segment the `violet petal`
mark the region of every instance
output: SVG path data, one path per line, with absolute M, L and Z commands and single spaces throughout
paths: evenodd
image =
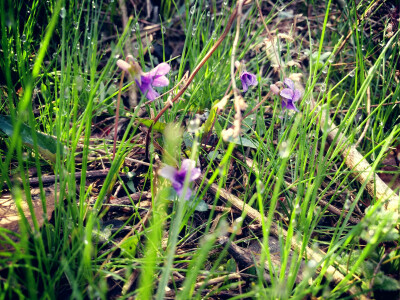
M 294 93 L 292 89 L 286 88 L 284 89 L 280 92 L 280 94 L 281 96 L 287 99 L 293 100 L 292 99 L 294 95 Z
M 150 84 L 146 79 L 147 78 L 142 77 L 141 79 L 141 83 L 140 84 L 138 80 L 135 80 L 136 83 L 140 90 L 142 94 L 145 94 L 148 89 L 149 89 L 151 85 Z
M 242 84 L 243 92 L 247 92 L 249 86 L 253 85 L 254 86 L 258 84 L 258 82 L 256 77 L 257 76 L 253 74 L 245 71 L 240 75 L 240 79 Z
M 289 101 L 287 104 L 286 108 L 292 110 L 294 110 L 298 112 L 298 109 L 297 109 L 292 101 Z
M 293 101 L 297 101 L 299 100 L 301 96 L 301 92 L 300 91 L 296 89 L 295 91 L 294 89 Z
M 161 87 L 169 85 L 169 81 L 167 77 L 163 76 L 161 76 L 159 77 L 154 79 L 152 85 L 156 87 Z
M 246 82 L 244 81 L 242 81 L 242 84 L 243 92 L 247 92 L 248 88 L 248 86 Z
M 190 170 L 188 169 L 194 169 L 195 167 L 195 161 L 194 161 L 190 159 L 184 159 L 182 162 L 181 168 L 180 170 L 187 172 Z
M 147 91 L 146 96 L 149 100 L 153 101 L 154 100 L 161 95 L 153 89 L 150 85 Z
M 287 78 L 286 79 L 285 77 L 284 82 L 287 86 L 289 88 L 292 90 L 293 90 L 295 89 L 294 84 L 294 83 L 291 79 Z
M 184 197 L 185 200 L 189 200 L 191 196 L 192 192 L 190 188 L 188 187 L 186 191 L 186 195 Z M 178 195 L 181 197 L 183 192 L 183 185 L 182 188 L 178 189 L 180 190 L 175 189 Z
M 283 100 L 281 101 L 282 109 L 286 109 L 287 106 L 287 102 Z
M 175 179 L 175 175 L 177 171 L 176 169 L 171 166 L 168 165 L 159 170 L 159 175 L 171 181 L 173 181 Z
M 166 74 L 170 71 L 170 67 L 169 64 L 166 63 L 162 63 L 158 65 L 153 69 L 149 72 L 148 71 L 148 75 L 149 75 L 153 77 L 158 75 L 159 76 L 165 75 Z
M 195 168 L 193 169 L 192 170 L 190 176 L 190 181 L 193 181 L 200 177 L 201 173 L 201 172 L 200 168 Z

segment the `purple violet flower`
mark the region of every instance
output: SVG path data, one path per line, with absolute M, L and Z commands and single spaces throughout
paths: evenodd
M 138 63 L 134 59 L 131 55 L 126 56 L 128 61 L 120 60 L 116 61 L 119 68 L 126 72 L 129 72 L 133 77 L 142 94 L 145 94 L 148 99 L 152 101 L 160 95 L 155 91 L 153 87 L 160 87 L 166 86 L 170 83 L 168 79 L 165 75 L 170 71 L 170 66 L 166 63 L 162 63 L 156 66 L 155 68 L 148 72 L 144 73 Z
M 301 93 L 299 90 L 295 89 L 294 83 L 291 79 L 287 78 L 284 80 L 284 84 L 288 87 L 284 88 L 280 93 L 281 98 L 282 96 L 282 108 L 285 109 L 289 109 L 293 110 L 298 111 L 298 110 L 293 102 L 297 102 L 300 98 L 301 97 Z
M 189 177 L 189 182 L 196 180 L 201 174 L 200 168 L 195 168 L 195 161 L 188 159 L 183 159 L 181 167 L 179 170 L 173 167 L 168 165 L 163 168 L 159 171 L 159 175 L 171 181 L 173 187 L 179 196 L 182 196 L 183 190 L 184 182 L 188 172 L 190 172 Z M 185 196 L 185 200 L 189 199 L 192 193 L 191 189 L 188 188 Z
M 258 82 L 256 77 L 257 76 L 253 74 L 246 71 L 244 71 L 240 74 L 240 78 L 242 85 L 244 94 L 245 93 L 246 93 L 248 89 L 249 86 L 256 86 Z
M 158 97 L 159 97 L 159 93 L 155 91 L 153 87 L 161 87 L 166 86 L 170 83 L 168 79 L 165 75 L 170 71 L 170 66 L 166 63 L 161 63 L 149 72 L 141 74 L 140 79 L 135 79 L 137 85 L 142 93 L 145 94 L 148 99 L 152 101 Z

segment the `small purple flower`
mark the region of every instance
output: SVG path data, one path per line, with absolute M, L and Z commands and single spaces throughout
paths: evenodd
M 248 89 L 249 86 L 256 86 L 258 82 L 256 77 L 257 76 L 253 74 L 246 71 L 244 71 L 240 74 L 240 78 L 242 85 L 244 94 L 245 93 L 246 93 Z
M 288 87 L 284 88 L 280 93 L 281 98 L 282 96 L 282 108 L 285 109 L 289 109 L 297 111 L 299 110 L 295 107 L 294 101 L 295 102 L 299 100 L 301 96 L 301 92 L 299 90 L 295 89 L 294 83 L 291 79 L 287 78 L 284 80 L 284 84 Z
M 137 85 L 142 93 L 145 94 L 148 99 L 152 101 L 158 97 L 159 93 L 155 91 L 153 87 L 161 87 L 166 86 L 170 83 L 168 79 L 165 75 L 170 71 L 170 66 L 166 63 L 161 63 L 149 72 L 141 74 L 140 79 L 135 80 Z
M 170 71 L 170 66 L 166 63 L 162 63 L 160 64 L 150 71 L 146 73 L 143 72 L 140 66 L 134 59 L 131 55 L 127 55 L 127 61 L 121 60 L 116 61 L 119 68 L 126 72 L 129 72 L 133 77 L 142 94 L 145 94 L 148 99 L 152 101 L 160 95 L 155 91 L 153 87 L 161 87 L 166 86 L 170 83 L 168 79 L 165 75 Z
M 181 168 L 178 170 L 171 166 L 166 166 L 159 171 L 159 175 L 171 181 L 173 187 L 179 196 L 182 196 L 183 190 L 184 182 L 188 172 L 190 172 L 189 177 L 189 182 L 196 180 L 201 174 L 200 168 L 195 168 L 195 161 L 188 159 L 184 159 L 182 163 Z M 192 193 L 191 189 L 188 188 L 185 196 L 185 200 L 189 199 Z

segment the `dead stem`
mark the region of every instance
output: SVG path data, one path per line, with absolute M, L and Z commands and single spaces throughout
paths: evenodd
M 235 154 L 239 159 L 240 160 L 245 162 L 247 166 L 251 169 L 251 172 L 253 172 L 259 176 L 260 176 L 258 167 L 254 161 L 240 153 L 241 152 L 236 151 Z M 324 199 L 319 199 L 317 203 L 317 205 L 321 206 L 323 208 L 327 207 L 326 208 L 329 212 L 333 213 L 338 216 L 342 215 L 342 211 L 338 208 L 328 202 L 323 200 Z M 290 183 L 285 180 L 284 182 L 286 187 L 294 193 L 297 193 L 298 191 L 296 186 L 295 183 Z M 350 216 L 348 221 L 354 224 L 358 224 L 360 221 L 360 219 Z M 278 179 L 274 176 L 276 180 Z
M 328 124 L 328 140 L 335 143 L 336 147 L 340 148 L 341 155 L 349 169 L 355 172 L 356 179 L 362 184 L 366 183 L 366 189 L 370 195 L 380 201 L 387 201 L 385 205 L 386 209 L 393 212 L 398 213 L 399 197 L 395 194 L 391 188 L 387 186 L 375 172 L 365 158 L 357 150 L 355 145 L 349 144 L 347 137 L 341 133 L 335 124 L 331 121 L 329 117 L 322 114 L 319 119 L 323 125 L 327 120 Z
M 244 119 L 255 111 L 269 98 L 271 91 L 269 91 L 267 95 L 254 107 L 251 111 L 246 114 L 243 118 Z
M 177 94 L 175 96 L 171 101 L 173 103 L 177 101 L 183 94 L 191 83 L 198 72 L 215 51 L 220 45 L 227 35 L 236 17 L 237 13 L 237 8 L 235 8 L 232 13 L 228 21 L 224 31 L 214 45 L 196 67 L 185 83 L 181 90 L 179 90 Z M 169 101 L 153 120 L 153 126 L 170 106 L 170 105 Z M 251 2 L 251 0 L 250 1 L 246 1 L 246 4 Z M 150 131 L 151 127 L 149 130 Z
M 129 19 L 125 2 L 125 0 L 119 0 L 119 5 L 121 10 L 123 26 L 125 29 L 129 23 Z M 131 107 L 133 107 L 137 105 L 137 93 L 136 86 L 133 86 L 129 92 L 129 103 Z M 126 44 L 125 42 L 125 56 L 126 56 L 131 53 L 133 54 L 133 49 L 132 44 L 131 42 L 127 42 Z M 133 81 L 132 75 L 130 74 L 128 75 L 130 80 Z M 129 37 L 129 32 L 128 35 Z
M 171 105 L 173 103 L 177 101 L 181 97 L 195 77 L 198 72 L 219 46 L 226 37 L 236 17 L 237 13 L 237 6 L 233 11 L 231 15 L 223 32 L 217 41 L 200 62 L 193 71 L 187 80 L 184 85 L 178 92 L 172 100 L 167 102 L 163 109 L 161 110 L 153 120 L 153 122 L 148 131 L 146 137 L 146 156 L 148 159 L 148 149 L 149 145 L 150 133 L 154 125 Z M 245 4 L 251 3 L 252 0 L 246 0 Z
M 240 33 L 240 23 L 242 15 L 242 10 L 243 0 L 237 0 L 237 13 L 236 28 L 236 32 L 234 40 L 232 47 L 231 62 L 231 69 L 230 67 L 231 75 L 231 83 L 234 96 L 234 105 L 236 113 L 235 114 L 235 118 L 233 130 L 233 137 L 236 138 L 240 135 L 241 119 L 242 121 L 241 115 L 241 111 L 244 105 L 244 101 L 238 90 L 236 85 L 235 72 L 235 61 L 236 51 L 239 39 Z
M 257 8 L 261 19 L 268 36 L 268 37 L 271 41 L 271 45 L 273 49 L 274 55 L 276 56 L 276 60 L 279 66 L 279 69 L 283 74 L 286 77 L 284 69 L 282 68 L 280 64 L 280 60 L 277 53 L 273 39 L 273 38 L 265 22 L 261 7 L 259 3 L 259 0 L 256 0 Z

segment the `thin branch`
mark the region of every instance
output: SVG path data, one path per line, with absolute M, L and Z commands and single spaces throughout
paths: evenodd
M 119 0 L 119 5 L 121 10 L 122 16 L 123 27 L 126 28 L 129 22 L 129 19 L 125 2 L 125 0 Z M 129 103 L 131 107 L 133 107 L 137 105 L 137 89 L 135 85 L 133 85 L 133 86 L 129 92 Z M 130 37 L 128 37 L 128 41 L 125 45 L 125 56 L 132 53 L 133 55 L 133 47 L 131 42 L 129 42 L 130 38 Z M 128 74 L 130 80 L 133 81 L 133 78 L 131 74 Z M 128 35 L 129 36 L 129 32 Z
M 231 75 L 231 83 L 234 96 L 235 117 L 233 135 L 236 139 L 240 133 L 241 122 L 242 118 L 241 113 L 241 109 L 243 108 L 244 102 L 243 97 L 240 95 L 236 85 L 235 72 L 235 61 L 236 51 L 239 39 L 240 33 L 240 27 L 241 21 L 243 0 L 237 0 L 237 15 L 236 28 L 236 32 L 234 40 L 232 47 L 231 60 L 231 69 L 230 67 Z
M 177 101 L 183 94 L 191 83 L 198 72 L 215 51 L 220 45 L 227 35 L 236 17 L 237 13 L 237 8 L 235 8 L 232 13 L 229 19 L 224 31 L 212 48 L 211 48 L 205 56 L 195 68 L 182 88 L 171 101 L 173 103 Z M 171 105 L 169 102 L 164 107 L 153 120 L 153 126 Z M 252 1 L 248 1 L 249 4 Z
M 59 180 L 59 176 L 51 175 L 43 175 L 40 180 L 39 177 L 31 178 L 29 181 L 29 185 L 32 186 L 38 186 L 40 181 L 45 185 L 50 184 L 54 184 L 57 178 L 58 182 Z M 86 178 L 87 180 L 91 180 L 99 178 L 104 178 L 108 175 L 109 171 L 109 169 L 104 169 L 106 170 L 99 170 L 87 171 L 86 174 Z M 82 177 L 82 172 L 76 172 L 74 175 L 75 179 L 78 180 Z M 123 179 L 127 178 L 127 174 L 121 173 L 118 175 Z M 8 187 L 5 185 L 3 185 L 3 189 L 5 189 Z
M 271 91 L 269 91 L 267 95 L 252 109 L 242 118 L 245 119 L 245 118 L 253 113 L 269 98 Z
M 276 56 L 276 60 L 279 66 L 280 71 L 282 72 L 285 77 L 286 77 L 284 69 L 281 67 L 280 60 L 278 55 L 274 44 L 274 40 L 265 22 L 261 7 L 259 3 L 259 0 L 256 0 L 257 8 L 261 19 L 264 27 L 267 33 L 268 37 L 271 41 L 271 45 L 273 49 L 274 55 Z

